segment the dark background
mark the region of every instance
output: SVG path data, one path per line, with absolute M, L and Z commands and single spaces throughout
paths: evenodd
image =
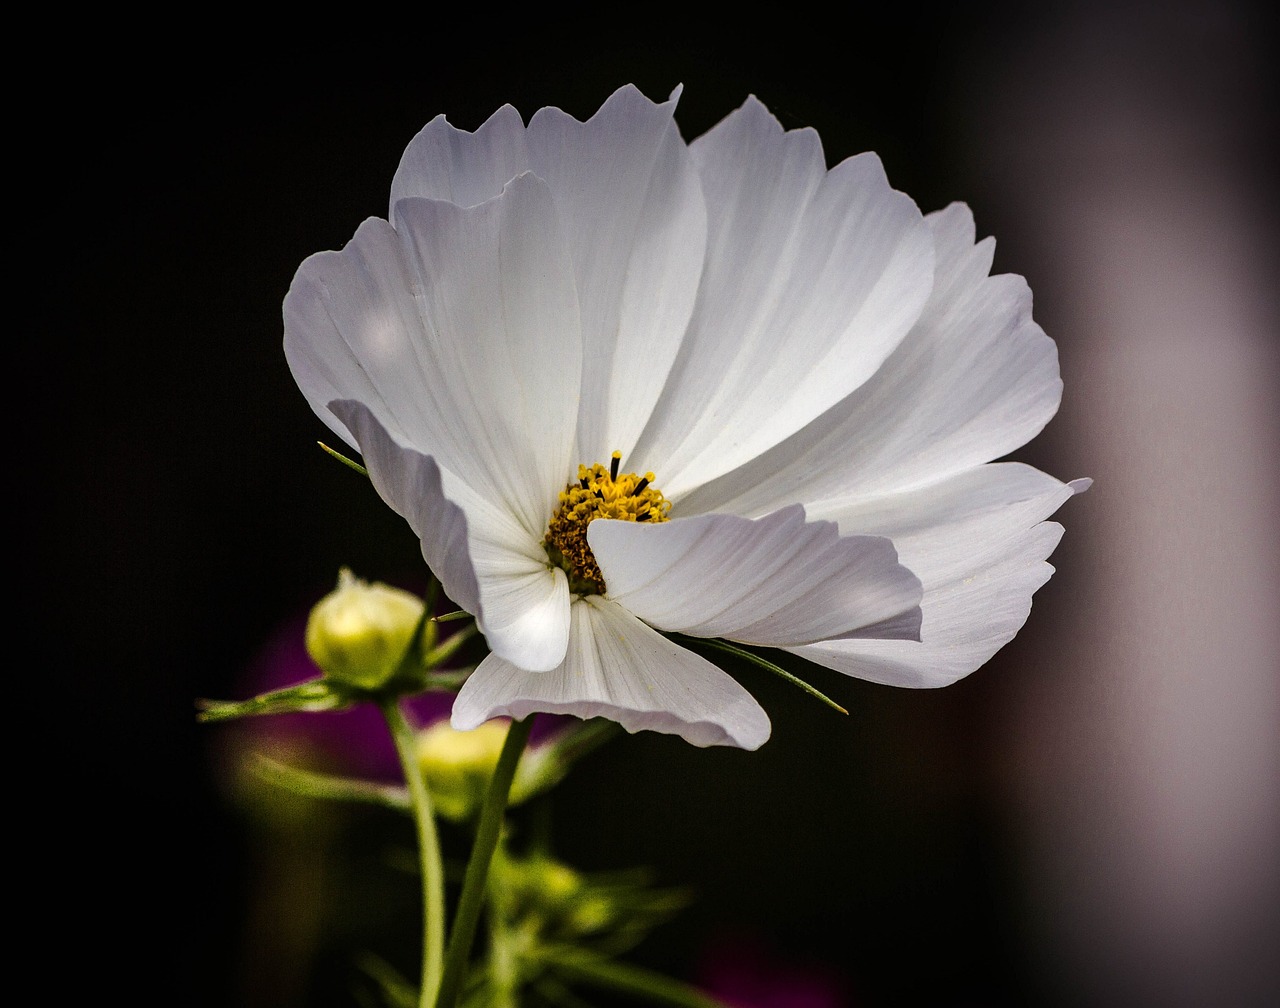
M 1132 388 L 1105 389 L 1096 316 L 1079 311 L 1093 265 L 1087 195 L 1115 177 L 1112 157 L 1082 153 L 1081 136 L 1136 101 L 1135 122 L 1173 123 L 1174 148 L 1112 126 L 1120 162 L 1172 164 L 1220 153 L 1244 211 L 1240 232 L 1197 232 L 1205 255 L 1240 244 L 1254 273 L 1230 274 L 1261 307 L 1241 324 L 1246 393 L 1223 402 L 1259 402 L 1252 431 L 1228 423 L 1221 442 L 1242 451 L 1261 484 L 1234 488 L 1247 529 L 1206 505 L 1207 557 L 1240 547 L 1258 567 L 1230 636 L 1261 641 L 1251 658 L 1195 669 L 1265 713 L 1275 701 L 1274 423 L 1274 38 L 1253 5 L 1129 5 L 1107 14 L 1086 5 L 958 7 L 948 14 L 855 11 L 848 21 L 793 7 L 697 27 L 688 13 L 648 8 L 607 25 L 514 13 L 475 24 L 393 20 L 266 38 L 255 24 L 224 22 L 155 35 L 104 22 L 46 68 L 74 83 L 62 101 L 20 102 L 37 207 L 34 279 L 14 291 L 33 315 L 18 401 L 34 403 L 37 640 L 53 648 L 57 693 L 44 721 L 72 734 L 67 782 L 75 821 L 50 845 L 72 851 L 61 938 L 96 987 L 155 1003 L 223 1006 L 255 1003 L 255 918 L 280 836 L 263 831 L 227 793 L 224 729 L 195 723 L 196 698 L 237 696 L 271 635 L 328 591 L 341 564 L 368 578 L 413 583 L 423 573 L 415 539 L 362 481 L 315 448 L 326 432 L 295 389 L 281 352 L 280 304 L 295 269 L 313 251 L 342 247 L 366 216 L 384 216 L 391 177 L 406 142 L 436 113 L 469 130 L 507 101 L 525 116 L 548 104 L 585 119 L 627 81 L 657 100 L 684 83 L 676 121 L 691 140 L 754 93 L 789 127 L 816 127 L 831 164 L 865 149 L 880 153 L 891 181 L 929 211 L 965 199 L 982 234 L 997 235 L 996 270 L 1023 273 L 1037 295 L 1037 319 L 1058 340 L 1067 392 L 1059 419 L 1019 456 L 1064 479 L 1092 475 L 1100 484 L 1061 512 L 1068 531 L 1025 631 L 977 674 L 941 692 L 896 691 L 817 671 L 813 680 L 851 710 L 845 719 L 753 669 L 734 670 L 771 713 L 774 736 L 760 752 L 704 751 L 652 734 L 614 740 L 571 775 L 550 803 L 556 851 L 585 870 L 651 865 L 662 883 L 694 887 L 698 902 L 637 952 L 637 959 L 695 981 L 719 941 L 760 942 L 762 958 L 833 980 L 848 1005 L 1262 1004 L 1275 993 L 1277 754 L 1275 731 L 1225 710 L 1218 737 L 1250 738 L 1201 783 L 1250 781 L 1225 811 L 1173 795 L 1203 736 L 1177 733 L 1168 698 L 1145 705 L 1111 691 L 1133 668 L 1098 640 L 1144 634 L 1143 613 L 1118 618 L 1106 592 L 1144 560 L 1114 550 L 1107 516 L 1122 511 L 1144 528 L 1143 500 L 1112 495 L 1134 463 L 1134 445 L 1088 424 L 1124 422 Z M 371 944 L 395 957 L 413 920 L 413 887 L 368 882 L 378 912 L 354 911 L 325 936 L 296 1005 L 350 1005 L 351 955 Z M 1204 875 L 1211 892 L 1249 892 L 1181 931 L 1180 884 L 1228 864 L 1231 878 Z M 339 824 L 336 847 L 395 835 L 399 825 L 370 816 Z M 1180 619 L 1195 622 L 1210 591 L 1172 567 L 1147 579 L 1185 584 Z M 1241 825 L 1175 850 L 1159 841 L 1225 815 Z M 1187 389 L 1144 386 L 1157 433 Z M 1189 473 L 1180 455 L 1132 487 L 1173 487 Z M 1178 742 L 1142 750 L 1132 727 L 1168 722 Z M 1168 244 L 1133 247 L 1125 271 L 1161 262 Z M 1173 192 L 1149 214 L 1174 221 L 1189 205 Z M 1131 817 L 1135 794 L 1151 798 L 1152 819 Z M 1218 474 L 1190 473 L 1213 499 Z M 1224 191 L 1204 177 L 1192 191 Z

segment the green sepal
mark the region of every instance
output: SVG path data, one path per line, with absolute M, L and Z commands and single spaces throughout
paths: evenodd
M 462 671 L 457 669 L 440 669 L 446 662 L 450 661 L 466 642 L 478 634 L 478 627 L 473 623 L 422 652 L 419 660 L 428 672 L 427 685 L 431 685 L 446 681 L 452 676 Z M 470 666 L 462 676 L 463 680 L 475 666 Z M 439 624 L 440 619 L 431 619 L 431 624 Z M 429 636 L 434 638 L 434 633 Z
M 432 667 L 428 663 L 428 653 L 435 645 L 435 626 L 430 614 L 430 600 L 428 599 L 405 652 L 392 676 L 376 693 L 390 695 L 410 695 L 425 691 Z
M 457 691 L 476 666 L 460 668 L 441 668 L 451 660 L 467 641 L 477 635 L 478 627 L 473 623 L 442 641 L 438 640 L 437 626 L 442 620 L 429 614 L 437 586 L 433 578 L 421 619 L 395 673 L 379 692 L 394 695 L 411 695 L 423 692 Z M 448 622 L 469 617 L 470 613 L 449 614 Z
M 249 699 L 237 701 L 226 701 L 203 699 L 197 701 L 199 722 L 216 722 L 251 716 L 298 712 L 342 710 L 352 706 L 360 697 L 325 678 L 321 677 L 296 685 L 263 693 Z
M 317 442 L 320 448 L 332 457 L 363 475 L 367 476 L 368 472 L 366 468 L 336 451 L 322 442 Z

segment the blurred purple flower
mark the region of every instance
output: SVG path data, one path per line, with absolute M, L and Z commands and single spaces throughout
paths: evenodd
M 715 939 L 703 954 L 699 972 L 699 987 L 732 1008 L 846 1008 L 851 1003 L 846 981 L 831 968 L 821 964 L 797 961 L 786 957 L 758 936 L 746 934 L 728 934 Z

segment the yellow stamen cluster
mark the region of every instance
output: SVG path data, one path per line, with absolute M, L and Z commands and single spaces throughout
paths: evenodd
M 604 594 L 607 586 L 587 542 L 587 525 L 598 518 L 632 521 L 667 522 L 671 504 L 650 484 L 656 475 L 650 471 L 642 477 L 632 473 L 618 474 L 621 452 L 614 451 L 609 469 L 597 463 L 591 466 L 579 465 L 577 484 L 570 483 L 559 495 L 559 505 L 551 520 L 544 541 L 548 556 L 569 575 L 571 592 L 581 595 Z

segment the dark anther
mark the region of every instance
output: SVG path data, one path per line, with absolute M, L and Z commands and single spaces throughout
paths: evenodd
M 648 478 L 642 478 L 635 488 L 632 492 L 632 496 L 642 493 L 649 483 Z
M 613 481 L 617 481 L 618 472 L 620 464 L 620 456 L 616 455 L 612 457 L 610 467 L 610 476 Z
M 585 490 L 589 488 L 589 480 L 584 477 L 580 479 L 580 484 L 581 488 Z
M 646 510 L 645 512 L 638 514 L 635 520 L 638 522 L 648 521 L 650 517 L 650 512 Z

